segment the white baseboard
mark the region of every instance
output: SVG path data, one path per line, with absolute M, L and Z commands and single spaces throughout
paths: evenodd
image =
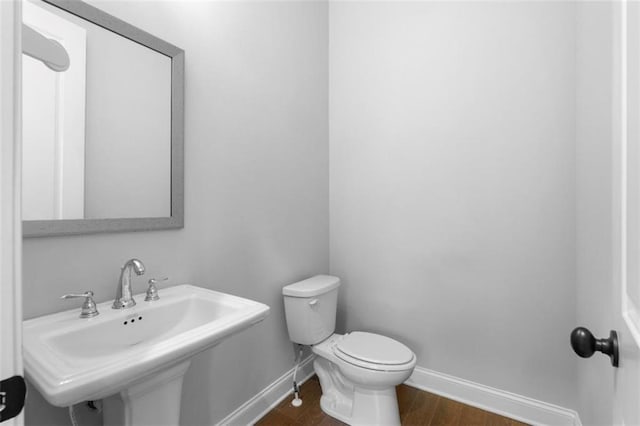
M 416 367 L 412 375 L 404 384 L 423 390 L 482 409 L 530 424 L 537 425 L 582 426 L 579 417 L 575 411 L 505 391 L 497 389 L 420 367 Z
M 412 375 L 404 384 L 435 394 L 533 425 L 582 426 L 578 414 L 572 410 L 459 378 L 420 367 L 416 367 Z M 275 407 L 291 393 L 293 369 L 291 369 L 221 421 L 217 425 L 241 426 L 252 425 Z M 302 361 L 298 372 L 299 384 L 305 383 L 314 373 L 313 364 L 314 355 L 312 355 Z
M 294 369 L 293 368 L 287 372 L 252 398 L 222 420 L 217 425 L 241 426 L 252 425 L 275 407 L 292 392 L 292 382 Z M 313 364 L 314 355 L 311 355 L 302 361 L 297 373 L 297 381 L 299 385 L 305 382 L 314 375 Z

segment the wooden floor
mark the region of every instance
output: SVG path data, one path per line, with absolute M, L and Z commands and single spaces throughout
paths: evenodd
M 525 425 L 523 423 L 432 394 L 401 384 L 397 389 L 399 408 L 402 425 L 425 425 L 472 426 L 516 426 Z M 303 406 L 296 408 L 290 404 L 292 398 L 287 398 L 258 422 L 257 426 L 288 426 L 292 425 L 309 426 L 341 426 L 345 424 L 323 413 L 320 408 L 319 401 L 321 394 L 321 389 L 317 376 L 312 376 L 301 388 L 300 396 L 303 401 Z

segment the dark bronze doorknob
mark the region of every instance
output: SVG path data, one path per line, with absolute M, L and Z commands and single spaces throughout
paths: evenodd
M 572 331 L 570 339 L 572 348 L 578 356 L 585 358 L 591 357 L 596 351 L 598 351 L 610 356 L 612 366 L 618 367 L 619 355 L 617 333 L 613 330 L 610 331 L 610 336 L 605 339 L 596 339 L 590 331 L 584 327 L 577 327 Z

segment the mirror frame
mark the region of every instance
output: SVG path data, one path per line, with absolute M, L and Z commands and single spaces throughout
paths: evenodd
M 23 237 L 39 237 L 116 232 L 145 231 L 184 228 L 184 50 L 179 48 L 80 0 L 40 0 L 95 24 L 101 27 L 171 58 L 171 215 L 167 217 L 76 219 L 22 221 Z

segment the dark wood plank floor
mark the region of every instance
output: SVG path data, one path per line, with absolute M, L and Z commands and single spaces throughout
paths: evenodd
M 401 384 L 397 389 L 399 408 L 402 425 L 443 426 L 521 426 L 525 423 L 523 423 L 442 397 Z M 316 375 L 301 386 L 301 397 L 303 401 L 303 406 L 296 408 L 291 405 L 292 397 L 288 397 L 264 417 L 257 422 L 257 426 L 344 426 L 345 424 L 323 413 L 320 408 L 319 401 L 321 394 L 321 388 Z

